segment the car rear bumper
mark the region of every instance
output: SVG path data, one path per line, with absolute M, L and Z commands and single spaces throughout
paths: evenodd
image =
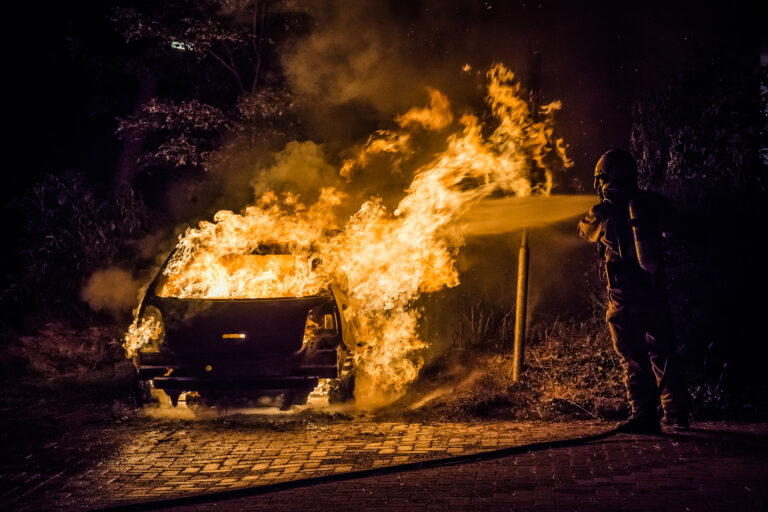
M 302 377 L 263 378 L 227 377 L 210 378 L 202 377 L 157 377 L 153 379 L 154 387 L 169 392 L 179 393 L 192 391 L 203 392 L 257 392 L 267 394 L 274 394 L 295 391 L 307 392 L 317 386 L 318 378 Z
M 276 356 L 266 356 L 250 359 L 225 358 L 215 354 L 200 354 L 193 359 L 167 356 L 161 353 L 141 354 L 137 367 L 139 380 L 152 380 L 155 387 L 169 391 L 238 390 L 279 390 L 302 389 L 315 386 L 319 378 L 338 378 L 337 349 L 325 349 L 306 353 L 301 352 Z

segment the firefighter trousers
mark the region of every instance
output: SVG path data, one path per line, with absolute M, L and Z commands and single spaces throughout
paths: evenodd
M 621 359 L 624 372 L 624 381 L 633 417 L 649 414 L 655 415 L 659 402 L 669 420 L 687 417 L 687 393 L 676 359 L 676 353 L 673 341 L 671 318 L 666 297 L 650 289 L 635 289 L 609 288 L 609 304 L 607 319 L 615 349 Z

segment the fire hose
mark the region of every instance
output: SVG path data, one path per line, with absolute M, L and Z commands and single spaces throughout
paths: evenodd
M 156 510 L 218 502 L 228 500 L 258 496 L 289 490 L 305 488 L 323 484 L 337 483 L 379 476 L 403 473 L 433 468 L 459 465 L 492 460 L 538 451 L 581 445 L 605 439 L 621 432 L 622 424 L 609 430 L 600 433 L 580 437 L 539 442 L 487 451 L 374 468 L 299 479 L 222 491 L 189 495 L 173 498 L 122 504 L 93 510 L 93 512 L 119 512 Z

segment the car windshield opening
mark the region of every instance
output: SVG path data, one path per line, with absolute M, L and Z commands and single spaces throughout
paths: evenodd
M 156 293 L 159 297 L 220 299 L 300 297 L 319 294 L 325 286 L 315 270 L 319 262 L 307 252 L 288 254 L 281 246 L 273 247 L 262 247 L 257 253 L 214 255 L 203 252 L 192 257 L 180 265 L 169 264 L 164 270 L 156 288 Z

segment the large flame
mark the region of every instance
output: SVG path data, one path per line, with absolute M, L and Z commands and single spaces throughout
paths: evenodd
M 164 272 L 167 280 L 157 294 L 164 297 L 195 298 L 253 298 L 292 297 L 317 294 L 328 287 L 328 278 L 313 270 L 321 253 L 318 246 L 327 238 L 327 233 L 337 228 L 334 208 L 342 202 L 343 194 L 332 188 L 321 189 L 319 200 L 310 207 L 305 206 L 296 195 L 285 194 L 280 198 L 271 191 L 264 194 L 256 203 L 238 214 L 227 210 L 217 211 L 213 222 L 201 222 L 197 228 L 189 228 L 180 239 L 175 251 Z
M 377 197 L 369 198 L 346 222 L 339 219 L 338 207 L 349 196 L 331 187 L 322 190 L 316 202 L 308 207 L 295 195 L 268 192 L 239 214 L 220 210 L 211 221 L 185 231 L 167 268 L 159 295 L 190 298 L 261 298 L 311 295 L 323 292 L 334 282 L 347 294 L 348 308 L 343 312 L 359 344 L 353 348 L 356 365 L 356 400 L 366 405 L 381 405 L 399 397 L 424 364 L 419 354 L 426 345 L 417 332 L 419 312 L 415 305 L 419 295 L 458 285 L 459 278 L 454 259 L 463 241 L 456 222 L 473 204 L 499 189 L 515 195 L 548 194 L 552 186 L 552 166 L 570 166 L 562 140 L 553 135 L 553 114 L 561 106 L 556 102 L 542 107 L 535 120 L 512 72 L 497 64 L 488 73 L 488 103 L 493 121 L 492 131 L 473 114 L 465 113 L 456 121 L 446 95 L 430 89 L 430 106 L 413 109 L 398 118 L 398 129 L 377 132 L 358 152 L 356 158 L 345 161 L 338 172 L 352 182 L 358 169 L 364 169 L 374 155 L 390 155 L 394 166 L 419 152 L 417 133 L 445 134 L 444 145 L 426 164 L 415 168 L 410 186 L 393 212 Z M 126 337 L 126 350 L 133 354 L 143 342 L 135 337 L 143 332 L 137 319 Z

